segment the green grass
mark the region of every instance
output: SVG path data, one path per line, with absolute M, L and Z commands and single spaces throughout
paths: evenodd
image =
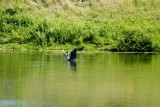
M 118 1 L 110 0 L 106 1 L 102 0 L 99 2 L 95 2 L 91 0 L 85 2 L 81 2 L 74 0 L 41 0 L 19 0 L 17 3 L 17 0 L 8 1 L 6 0 L 1 0 L 0 3 L 1 6 L 0 11 L 0 48 L 8 48 L 21 49 L 20 47 L 31 49 L 70 49 L 75 47 L 80 48 L 84 50 L 93 50 L 93 49 L 105 51 L 129 51 L 133 52 L 160 51 L 160 6 L 159 8 L 160 2 L 159 0 L 150 1 L 152 0 L 141 1 L 143 0 L 135 0 L 131 1 L 125 0 L 116 0 Z

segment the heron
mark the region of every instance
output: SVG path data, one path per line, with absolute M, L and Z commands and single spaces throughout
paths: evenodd
M 67 62 L 68 61 L 72 61 L 76 59 L 76 55 L 77 49 L 73 49 L 75 50 L 71 51 L 70 56 L 69 58 L 69 52 L 68 51 L 66 52 L 63 51 L 63 53 L 66 57 Z

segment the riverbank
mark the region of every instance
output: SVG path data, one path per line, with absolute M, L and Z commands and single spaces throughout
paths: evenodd
M 102 0 L 99 2 L 90 1 L 84 2 L 79 2 L 67 0 L 65 1 L 50 1 L 50 2 L 31 0 L 24 0 L 17 2 L 13 0 L 8 6 L 7 1 L 1 0 L 0 17 L 0 49 L 33 50 L 66 50 L 70 50 L 74 48 L 78 48 L 85 51 L 94 50 L 100 51 L 133 52 L 159 52 L 160 50 L 160 11 L 160 3 L 158 0 L 152 1 L 132 1 L 125 0 L 114 2 L 112 0 L 106 1 Z
M 25 48 L 28 46 L 17 46 L 17 48 L 12 48 L 15 47 L 11 45 L 9 46 L 1 46 L 0 44 L 0 52 L 4 52 L 7 53 L 5 52 L 13 53 L 11 52 L 18 53 L 22 53 L 20 52 L 25 53 L 23 52 L 32 53 L 36 53 L 51 54 L 62 54 L 63 56 L 63 51 L 67 51 L 71 52 L 75 47 L 68 47 L 68 48 L 64 46 L 61 46 L 61 49 L 60 47 L 54 48 L 55 47 L 50 48 L 52 47 L 48 48 L 49 47 L 45 48 L 35 48 L 37 49 L 29 48 L 31 49 Z M 111 51 L 103 50 L 93 49 L 95 50 L 91 49 L 93 50 L 89 49 L 91 50 L 79 50 L 78 49 L 77 54 L 92 54 L 90 55 L 95 54 L 160 54 L 160 52 L 128 52 L 130 51 L 126 52 L 128 51 L 123 52 Z

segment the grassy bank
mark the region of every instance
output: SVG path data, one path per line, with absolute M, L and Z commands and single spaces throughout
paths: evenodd
M 6 0 L 0 0 L 0 47 L 4 49 L 8 48 L 13 49 L 57 49 L 71 49 L 76 47 L 80 49 L 87 50 L 93 50 L 122 51 L 141 52 L 150 51 L 160 51 L 160 6 L 159 8 L 160 2 L 159 0 L 150 1 L 152 0 L 141 1 L 143 0 L 116 0 L 118 1 L 110 0 L 102 0 L 98 2 L 91 0 L 84 2 L 73 0 L 19 0 L 17 3 L 17 0 L 8 1 Z

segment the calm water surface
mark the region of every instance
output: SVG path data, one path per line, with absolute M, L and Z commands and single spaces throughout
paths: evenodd
M 0 107 L 159 107 L 160 105 L 160 64 L 160 54 L 122 54 L 114 53 L 92 54 L 78 54 L 77 61 L 73 62 L 66 62 L 65 57 L 59 52 L 45 52 L 41 53 L 35 52 L 4 52 L 0 51 Z

